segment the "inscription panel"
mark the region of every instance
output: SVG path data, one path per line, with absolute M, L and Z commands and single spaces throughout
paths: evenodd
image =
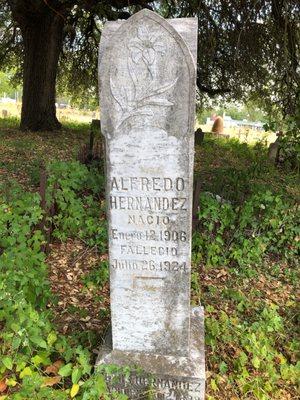
M 107 386 L 110 392 L 117 392 L 125 395 L 132 400 L 152 399 L 159 400 L 203 400 L 202 394 L 204 389 L 204 380 L 196 379 L 180 379 L 165 377 L 154 377 L 143 375 L 138 375 L 132 374 L 129 376 L 125 376 L 120 374 L 116 376 L 108 375 L 105 376 Z
M 189 348 L 190 305 L 190 277 L 193 139 L 195 82 L 195 67 L 191 53 L 179 34 L 165 21 L 156 15 L 144 10 L 142 17 L 130 17 L 130 23 L 123 23 L 113 37 L 113 44 L 100 59 L 100 76 L 102 129 L 106 138 L 107 162 L 107 201 L 109 221 L 109 244 L 113 346 L 116 350 L 145 352 L 158 354 L 187 356 Z
M 117 336 L 113 333 L 115 347 L 119 336 L 119 350 L 126 350 L 135 346 L 135 350 L 142 351 L 185 355 L 188 349 L 189 310 L 190 252 L 190 227 L 189 223 L 190 203 L 188 192 L 190 186 L 189 177 L 181 178 L 168 178 L 164 181 L 170 186 L 157 186 L 158 178 L 163 182 L 164 177 L 173 172 L 161 163 L 159 169 L 166 172 L 162 178 L 149 176 L 134 177 L 136 182 L 152 182 L 148 186 L 130 187 L 128 192 L 128 185 L 115 185 L 116 175 L 111 180 L 109 208 L 111 220 L 110 227 L 110 257 L 111 279 L 119 283 L 112 288 L 113 299 L 117 299 L 115 304 Z M 129 328 L 128 320 L 134 312 L 139 319 Z M 138 335 L 137 329 L 140 321 L 142 335 Z M 130 333 L 130 343 L 125 339 L 124 330 L 126 335 Z M 112 304 L 112 316 L 114 321 L 114 308 Z M 124 183 L 129 177 L 122 176 Z M 122 316 L 119 312 L 122 303 Z M 170 183 L 177 182 L 177 186 Z

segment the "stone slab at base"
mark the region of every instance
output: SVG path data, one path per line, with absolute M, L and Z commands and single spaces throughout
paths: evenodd
M 140 399 L 175 400 L 204 400 L 205 388 L 205 364 L 204 341 L 204 311 L 202 307 L 196 307 L 191 310 L 190 352 L 188 357 L 167 356 L 134 352 L 126 352 L 112 349 L 105 345 L 100 349 L 98 358 L 95 367 L 103 365 L 111 365 L 136 367 L 144 372 L 139 373 L 134 372 L 130 375 L 106 376 L 107 385 L 110 390 L 125 394 L 132 400 Z

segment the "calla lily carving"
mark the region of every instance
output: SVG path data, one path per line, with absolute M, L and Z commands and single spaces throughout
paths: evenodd
M 122 109 L 122 113 L 116 127 L 119 128 L 125 121 L 134 116 L 154 116 L 154 111 L 148 106 L 172 106 L 174 103 L 170 101 L 162 95 L 172 89 L 178 80 L 178 77 L 163 84 L 156 82 L 152 70 L 154 64 L 158 53 L 165 54 L 165 47 L 158 35 L 150 34 L 149 29 L 144 25 L 140 25 L 137 30 L 137 37 L 130 40 L 128 46 L 130 56 L 127 61 L 127 67 L 133 86 L 133 95 L 129 96 L 127 88 L 118 86 L 116 82 L 117 70 L 111 71 L 110 78 L 110 85 L 112 96 Z M 147 86 L 139 81 L 136 67 L 139 63 L 143 63 L 147 68 L 149 81 Z
M 142 60 L 147 66 L 152 65 L 155 59 L 157 51 L 158 52 L 165 55 L 165 47 L 164 43 L 160 40 L 159 36 L 150 33 L 146 25 L 140 25 L 137 30 L 137 37 L 130 40 L 128 46 L 130 50 L 132 59 L 136 64 Z

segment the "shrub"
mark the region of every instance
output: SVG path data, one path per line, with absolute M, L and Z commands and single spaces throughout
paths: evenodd
M 264 256 L 268 254 L 277 257 L 285 257 L 291 261 L 296 259 L 296 255 L 299 251 L 299 242 L 300 226 L 294 223 L 299 219 L 299 206 L 283 201 L 281 196 L 273 194 L 269 191 L 252 194 L 241 206 L 235 206 L 228 202 L 219 202 L 212 194 L 206 193 L 201 194 L 200 203 L 199 219 L 200 223 L 199 230 L 194 236 L 193 247 L 197 257 L 208 265 L 218 266 L 227 265 L 243 267 L 250 264 L 259 264 Z
M 38 228 L 38 224 L 41 220 L 43 215 L 40 206 L 40 199 L 38 194 L 22 192 L 16 185 L 10 192 L 9 196 L 3 195 L 0 199 L 0 264 L 1 276 L 2 290 L 9 289 L 9 293 L 14 295 L 22 292 L 25 299 L 35 306 L 44 306 L 47 302 L 49 295 L 49 287 L 46 279 L 47 273 L 44 254 L 40 251 L 44 240 L 42 233 Z
M 52 218 L 54 229 L 53 233 L 54 237 L 64 240 L 69 237 L 77 237 L 83 240 L 89 245 L 97 245 L 102 251 L 106 245 L 106 223 L 104 217 L 104 203 L 103 199 L 104 177 L 99 174 L 97 169 L 93 168 L 89 170 L 86 166 L 76 162 L 56 162 L 49 165 L 48 170 L 49 175 L 47 193 L 47 201 L 49 207 L 54 202 L 56 210 L 55 214 Z
M 278 398 L 279 388 L 282 384 L 296 385 L 299 374 L 299 364 L 292 365 L 283 353 L 279 338 L 284 336 L 284 325 L 281 317 L 278 313 L 278 308 L 274 304 L 263 306 L 262 310 L 256 310 L 255 317 L 253 321 L 249 319 L 245 321 L 236 315 L 232 316 L 227 315 L 224 311 L 219 312 L 219 317 L 206 317 L 205 321 L 206 329 L 206 342 L 212 349 L 215 353 L 217 348 L 223 347 L 222 356 L 222 360 L 219 364 L 219 374 L 215 376 L 211 383 L 212 390 L 218 390 L 218 385 L 224 384 L 224 375 L 230 372 L 230 378 L 240 394 L 248 396 L 254 395 L 254 399 L 265 400 L 272 398 Z M 226 352 L 225 348 L 230 348 L 231 352 Z
M 1 399 L 4 385 L 9 391 L 9 398 L 16 400 L 28 398 L 41 399 L 66 399 L 80 394 L 82 399 L 109 399 L 103 375 L 92 376 L 91 354 L 87 349 L 83 349 L 75 337 L 67 338 L 57 332 L 52 322 L 51 312 L 47 307 L 53 298 L 47 278 L 47 268 L 42 247 L 45 241 L 44 235 L 39 228 L 41 222 L 46 216 L 40 205 L 40 196 L 36 193 L 25 192 L 15 185 L 0 188 L 0 269 L 1 273 L 0 286 L 0 367 Z M 103 188 L 103 178 L 93 170 L 89 170 L 78 163 L 56 163 L 49 166 L 49 176 L 47 194 L 48 205 L 55 202 L 56 214 L 48 218 L 55 226 L 54 235 L 62 240 L 71 235 L 79 237 L 91 245 L 96 245 L 102 248 L 106 248 L 106 230 L 104 220 L 99 218 L 99 202 Z M 46 367 L 54 365 L 57 360 L 61 367 L 56 369 L 56 377 L 48 376 Z M 97 276 L 99 280 L 107 278 L 107 266 L 104 265 Z

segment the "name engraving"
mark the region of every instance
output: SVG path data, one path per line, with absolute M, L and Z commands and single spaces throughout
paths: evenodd
M 150 394 L 152 399 L 161 400 L 201 400 L 200 394 L 201 392 L 201 388 L 205 383 L 202 381 L 187 381 L 155 377 L 140 376 L 131 374 L 129 377 L 121 374 L 117 376 L 106 375 L 105 377 L 108 388 L 118 392 L 119 393 L 127 395 L 131 399 L 135 399 L 148 398 Z
M 179 177 L 174 179 L 170 178 L 153 177 L 149 178 L 145 177 L 112 177 L 110 187 L 111 187 L 111 191 L 115 190 L 120 191 L 132 191 L 136 190 L 141 191 L 163 191 L 167 192 L 175 190 L 179 192 L 184 190 L 186 186 L 184 178 Z
M 110 209 L 128 210 L 143 211 L 166 211 L 170 210 L 175 211 L 184 210 L 182 211 L 187 211 L 187 198 L 183 197 L 182 198 L 176 197 L 171 198 L 165 197 L 146 197 L 138 196 L 140 197 L 127 196 L 123 196 L 111 195 L 109 198 Z

